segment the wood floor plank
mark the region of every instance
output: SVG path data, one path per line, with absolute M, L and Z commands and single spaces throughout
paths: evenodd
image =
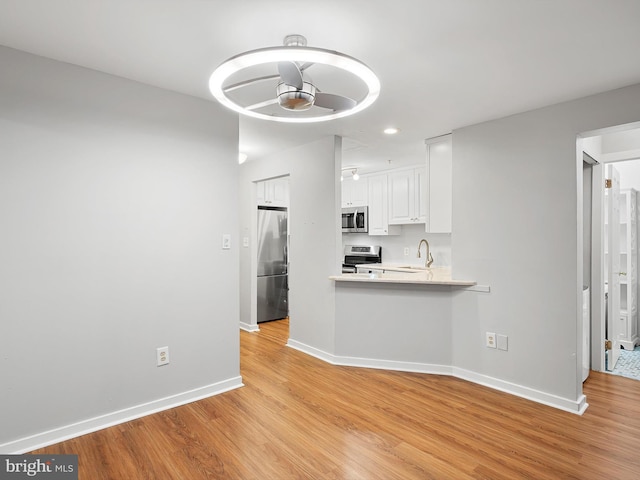
M 451 377 L 334 366 L 287 347 L 288 321 L 261 323 L 259 332 L 241 332 L 241 372 L 245 387 L 38 450 L 32 453 L 75 453 L 79 455 L 79 477 L 84 480 L 156 479 L 161 480 L 238 479 L 245 480 L 320 479 L 324 480 L 413 479 L 590 479 L 613 478 L 620 480 L 640 478 L 640 382 L 608 374 L 592 372 L 584 387 L 590 406 L 582 417 Z

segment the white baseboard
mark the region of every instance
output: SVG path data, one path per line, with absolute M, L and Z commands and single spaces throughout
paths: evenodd
M 338 365 L 334 360 L 334 356 L 323 351 L 294 340 L 289 338 L 287 342 L 287 346 L 291 347 L 304 353 L 315 357 L 326 362 L 331 364 Z
M 548 393 L 481 374 L 467 370 L 453 367 L 453 376 L 465 380 L 527 399 L 572 413 L 582 415 L 588 406 L 586 402 L 586 398 L 583 394 L 578 400 L 574 401 Z
M 297 341 L 289 339 L 286 345 L 290 347 L 334 365 L 381 369 L 418 373 L 423 373 L 445 375 L 452 375 L 452 367 L 435 364 L 428 364 L 412 362 L 387 360 L 332 355 L 320 350 Z
M 255 332 L 260 330 L 258 325 L 252 325 L 241 321 L 239 325 L 242 330 L 250 332 Z
M 454 376 L 458 378 L 530 400 L 576 414 L 582 415 L 588 406 L 584 394 L 576 401 L 571 400 L 523 386 L 466 370 L 446 365 L 429 364 L 350 357 L 338 356 L 328 353 L 289 338 L 287 345 L 295 349 L 335 365 L 360 367 L 369 368 Z
M 20 454 L 28 452 L 70 439 L 165 410 L 223 393 L 243 386 L 242 379 L 239 375 L 233 378 L 188 391 L 110 413 L 40 433 L 0 445 L 0 454 Z
M 452 375 L 452 367 L 434 364 L 426 364 L 411 362 L 395 361 L 372 359 L 353 357 L 348 357 L 336 356 L 336 364 L 344 366 L 351 366 L 367 368 L 373 368 L 387 370 L 391 370 L 416 373 L 421 373 L 443 375 Z

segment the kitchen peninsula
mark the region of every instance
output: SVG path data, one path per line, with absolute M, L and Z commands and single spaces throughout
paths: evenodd
M 396 370 L 443 374 L 453 374 L 452 349 L 453 345 L 452 298 L 456 295 L 472 295 L 469 290 L 488 291 L 488 287 L 478 287 L 474 281 L 452 279 L 451 268 L 441 267 L 426 268 L 417 266 L 379 264 L 366 266 L 367 272 L 344 274 L 329 277 L 335 281 L 335 361 L 339 364 Z

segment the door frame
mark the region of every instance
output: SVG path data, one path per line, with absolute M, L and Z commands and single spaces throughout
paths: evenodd
M 637 155 L 630 156 L 618 155 L 604 155 L 599 151 L 590 151 L 587 155 L 599 163 L 592 166 L 592 210 L 591 233 L 591 297 L 590 301 L 591 321 L 591 335 L 590 368 L 596 371 L 605 372 L 605 317 L 604 284 L 605 275 L 604 268 L 604 196 L 605 164 L 610 163 L 638 159 Z M 577 136 L 577 158 L 578 190 L 578 268 L 577 303 L 578 307 L 577 332 L 577 345 L 581 345 L 582 337 L 582 307 L 583 269 L 582 258 L 584 246 L 582 236 L 584 227 L 582 217 L 583 209 L 582 170 L 585 157 L 585 147 L 589 144 L 589 140 L 605 135 L 629 130 L 640 129 L 640 122 L 625 124 L 583 132 Z M 580 379 L 582 365 L 582 356 L 578 351 L 577 374 Z
M 591 254 L 591 296 L 590 300 L 591 322 L 591 369 L 601 372 L 605 372 L 605 307 L 606 309 L 604 286 L 606 273 L 604 269 L 604 251 L 605 241 L 604 237 L 605 201 L 604 197 L 605 167 L 602 163 L 592 166 L 592 216 L 591 243 L 592 247 Z

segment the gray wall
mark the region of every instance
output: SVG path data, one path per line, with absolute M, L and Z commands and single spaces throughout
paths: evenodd
M 491 286 L 491 294 L 460 293 L 453 300 L 454 366 L 569 399 L 581 397 L 579 377 L 580 353 L 577 346 L 582 331 L 578 319 L 581 314 L 582 256 L 582 212 L 578 208 L 578 197 L 582 202 L 582 157 L 576 156 L 576 138 L 579 133 L 606 127 L 634 122 L 640 119 L 640 85 L 597 95 L 456 130 L 453 137 L 453 270 L 458 278 L 470 278 Z M 486 331 L 509 335 L 509 351 L 505 352 L 484 347 L 484 335 Z
M 118 78 L 0 47 L 0 226 L 0 321 L 3 329 L 0 338 L 0 451 L 7 451 L 17 439 L 181 394 L 187 395 L 239 377 L 238 300 L 238 250 L 220 250 L 222 233 L 237 234 L 237 118 L 214 103 L 176 94 Z M 156 347 L 169 345 L 171 365 L 156 368 Z
M 290 236 L 290 268 L 289 272 L 290 338 L 309 346 L 333 353 L 334 340 L 335 295 L 333 281 L 327 277 L 341 272 L 341 233 L 339 227 L 340 200 L 341 138 L 332 136 L 267 157 L 248 161 L 241 166 L 240 190 L 241 222 L 240 235 L 251 238 L 250 246 L 241 249 L 240 282 L 241 323 L 245 328 L 255 326 L 255 245 L 256 215 L 255 182 L 289 174 L 290 196 L 289 220 Z
M 375 361 L 396 362 L 406 368 L 407 363 L 414 363 L 416 367 L 435 366 L 442 368 L 451 365 L 451 347 L 452 343 L 450 322 L 451 316 L 452 286 L 402 285 L 350 282 L 336 282 L 336 342 L 335 355 L 342 361 L 346 358 L 357 358 L 374 365 Z

